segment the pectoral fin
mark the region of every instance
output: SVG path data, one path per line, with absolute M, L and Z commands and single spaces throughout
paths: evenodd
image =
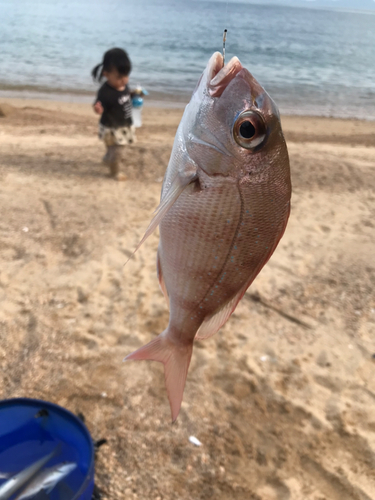
M 153 232 L 160 223 L 163 218 L 187 186 L 196 179 L 196 170 L 184 176 L 177 174 L 171 184 L 169 189 L 160 204 L 155 211 L 155 214 L 148 227 L 143 237 L 128 260 L 129 261 L 130 259 L 145 241 Z

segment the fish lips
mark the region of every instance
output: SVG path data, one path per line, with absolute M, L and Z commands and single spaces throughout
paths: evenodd
M 208 93 L 212 97 L 220 97 L 224 92 L 232 81 L 237 77 L 243 79 L 252 98 L 251 100 L 255 103 L 256 97 L 267 94 L 259 83 L 247 69 L 243 67 L 241 63 L 237 57 L 233 57 L 228 63 L 223 66 L 223 57 L 221 53 L 215 52 L 211 57 L 203 74 L 197 86 L 197 88 L 205 76 L 204 83 Z
M 242 64 L 237 57 L 233 57 L 226 65 L 223 65 L 223 57 L 221 53 L 215 52 L 211 57 L 207 65 L 206 70 L 207 77 L 206 84 L 208 91 L 211 97 L 220 97 L 229 84 L 243 68 Z

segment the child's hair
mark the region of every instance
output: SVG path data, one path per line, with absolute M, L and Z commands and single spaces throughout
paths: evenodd
M 115 68 L 121 76 L 128 76 L 131 71 L 131 62 L 127 54 L 123 49 L 119 48 L 114 48 L 109 50 L 104 54 L 102 62 L 93 68 L 92 72 L 92 76 L 95 81 L 101 81 L 103 75 L 103 71 L 111 72 Z M 101 69 L 99 73 L 99 68 Z

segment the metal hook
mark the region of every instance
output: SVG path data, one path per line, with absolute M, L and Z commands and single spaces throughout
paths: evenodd
M 224 29 L 223 36 L 223 68 L 225 64 L 225 48 L 227 33 L 227 29 Z

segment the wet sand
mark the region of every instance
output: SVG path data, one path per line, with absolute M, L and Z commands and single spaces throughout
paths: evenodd
M 375 258 L 375 122 L 284 116 L 282 120 L 290 154 L 293 186 L 292 211 L 288 228 L 276 252 L 246 294 L 229 321 L 216 336 L 195 345 L 180 416 L 173 427 L 160 363 L 121 363 L 124 356 L 162 331 L 168 323 L 168 310 L 157 281 L 155 266 L 158 233 L 153 234 L 124 268 L 127 259 L 142 236 L 157 205 L 163 177 L 182 110 L 145 107 L 144 122 L 125 168 L 129 181 L 113 182 L 101 162 L 103 146 L 96 137 L 97 119 L 89 105 L 2 98 L 0 116 L 0 260 L 0 398 L 27 396 L 50 400 L 84 416 L 94 439 L 106 438 L 109 442 L 100 448 L 96 464 L 96 482 L 107 500 L 139 499 L 338 500 L 375 500 Z M 191 434 L 203 442 L 200 448 L 189 442 Z

